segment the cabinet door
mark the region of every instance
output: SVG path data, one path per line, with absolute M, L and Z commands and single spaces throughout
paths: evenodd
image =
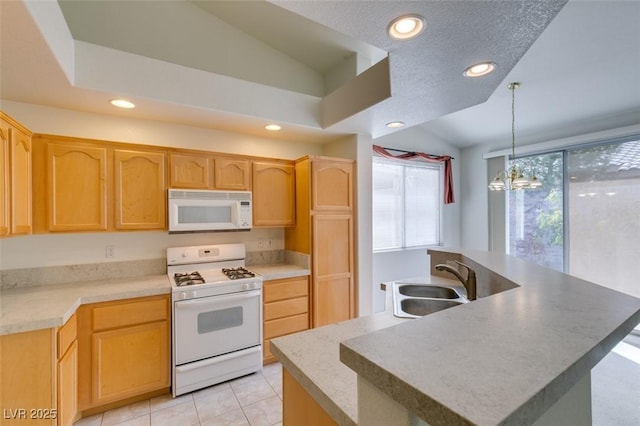
M 55 331 L 51 329 L 38 330 L 0 336 L 0 406 L 3 410 L 3 418 L 0 423 L 4 425 L 46 425 L 51 426 L 56 424 L 55 417 L 51 411 L 56 406 L 55 389 Z M 28 418 L 32 410 L 41 410 L 35 412 L 43 418 Z
M 114 150 L 115 181 L 115 229 L 166 229 L 166 213 L 165 157 L 163 153 L 120 150 Z
M 312 176 L 311 180 L 312 186 L 312 210 L 351 211 L 353 206 L 353 163 L 349 162 L 343 162 L 323 159 L 319 160 L 314 159 L 312 163 Z
M 58 144 L 48 143 L 47 148 L 47 205 L 48 227 L 49 231 L 101 231 L 107 229 L 107 147 L 89 146 L 83 146 L 72 144 Z
M 250 160 L 246 160 L 226 158 L 215 158 L 215 189 L 238 190 L 250 190 L 251 188 Z
M 294 166 L 290 165 L 261 162 L 253 162 L 253 226 L 273 227 L 278 226 L 290 226 L 295 224 L 295 204 L 294 193 L 295 189 Z
M 4 120 L 0 120 L 0 236 L 9 234 L 10 230 L 10 206 L 9 202 L 10 198 L 10 184 L 9 175 L 10 171 L 9 164 L 10 126 Z
M 94 405 L 100 405 L 168 387 L 170 385 L 169 364 L 169 358 L 170 350 L 168 321 L 158 322 L 94 333 L 92 337 L 92 393 Z
M 67 426 L 72 425 L 77 413 L 78 387 L 78 379 L 77 375 L 78 363 L 78 345 L 77 341 L 73 341 L 66 353 L 58 360 L 58 417 L 60 426 Z
M 11 157 L 11 234 L 30 234 L 32 229 L 31 208 L 32 180 L 31 163 L 32 165 L 32 150 L 31 137 L 18 129 L 14 128 L 12 130 L 10 151 Z
M 213 175 L 212 170 L 212 160 L 206 156 L 202 156 L 185 154 L 176 154 L 172 153 L 169 158 L 170 166 L 170 188 L 207 189 L 212 188 Z
M 313 215 L 313 252 L 312 256 L 313 268 L 313 323 L 315 327 L 349 319 L 355 317 L 355 308 L 353 270 L 353 227 L 351 215 L 327 215 Z

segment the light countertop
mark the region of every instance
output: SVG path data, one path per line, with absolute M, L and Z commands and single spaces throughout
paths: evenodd
M 62 326 L 81 304 L 93 303 L 139 297 L 167 294 L 171 293 L 171 286 L 166 274 L 112 280 L 90 281 L 83 283 L 60 284 L 6 289 L 0 290 L 0 335 L 8 334 Z
M 393 316 L 393 310 L 389 302 L 388 309 L 384 312 L 317 328 L 303 332 L 277 338 L 271 340 L 271 351 L 282 365 L 329 414 L 341 425 L 357 425 L 357 388 L 356 384 L 357 374 L 339 360 L 339 342 L 412 320 Z M 417 277 L 402 280 L 406 282 L 439 283 L 450 286 L 458 286 L 458 281 L 435 276 L 430 277 Z M 391 292 L 386 292 L 388 298 Z
M 433 250 L 429 253 L 439 261 L 457 259 L 472 266 L 478 274 L 478 300 L 413 320 L 396 319 L 389 311 L 272 340 L 272 353 L 313 398 L 341 425 L 357 424 L 357 391 L 356 378 L 358 374 L 430 424 L 531 424 L 597 364 L 640 320 L 640 300 L 570 276 L 531 264 L 506 255 L 485 252 Z M 443 279 L 432 275 L 431 282 Z
M 251 265 L 246 268 L 262 276 L 265 281 L 272 280 L 289 278 L 310 275 L 310 270 L 296 265 L 282 263 L 282 264 Z
M 495 274 L 520 286 L 421 318 L 342 342 L 340 351 L 343 362 L 376 387 L 428 423 L 434 425 L 450 424 L 509 425 L 529 424 L 536 420 L 598 363 L 602 358 L 640 322 L 640 299 L 629 296 L 507 255 L 487 252 L 461 251 L 452 253 L 479 272 L 478 288 L 487 285 L 483 277 Z M 445 259 L 449 254 L 444 250 L 429 250 L 433 261 L 435 256 Z
M 85 304 L 171 293 L 171 285 L 166 274 L 125 278 L 34 286 L 17 287 L 0 290 L 0 335 L 29 331 L 62 326 L 81 304 Z M 310 271 L 299 266 L 287 264 L 269 264 L 265 265 L 254 265 L 248 268 L 263 276 L 263 280 L 269 280 L 308 275 Z

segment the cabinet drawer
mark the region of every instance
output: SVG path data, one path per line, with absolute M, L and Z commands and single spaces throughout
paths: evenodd
M 168 303 L 168 298 L 164 297 L 160 299 L 147 299 L 139 301 L 125 303 L 117 302 L 104 306 L 97 306 L 93 308 L 93 325 L 92 327 L 94 331 L 110 328 L 115 328 L 150 322 L 154 321 L 167 320 L 169 316 Z
M 285 317 L 295 315 L 306 313 L 308 312 L 308 297 L 297 298 L 267 303 L 264 305 L 264 320 L 266 321 Z
M 308 329 L 309 325 L 309 317 L 307 313 L 302 314 L 284 318 L 267 321 L 264 324 L 264 338 L 268 339 Z
M 74 313 L 64 325 L 58 330 L 57 341 L 57 354 L 58 360 L 65 354 L 67 350 L 76 339 L 77 337 L 77 325 L 76 314 Z
M 303 277 L 299 277 L 269 282 L 265 282 L 263 286 L 263 298 L 265 303 L 280 300 L 308 296 L 308 276 Z

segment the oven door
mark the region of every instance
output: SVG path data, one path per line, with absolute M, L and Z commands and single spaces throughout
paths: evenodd
M 251 291 L 179 301 L 174 302 L 174 347 L 177 365 L 208 358 L 261 344 L 261 290 Z

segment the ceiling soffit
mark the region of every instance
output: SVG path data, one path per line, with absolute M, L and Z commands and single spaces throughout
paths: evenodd
M 390 96 L 383 96 L 384 89 L 371 102 L 359 101 L 359 107 L 323 124 L 320 114 L 323 97 L 327 99 L 326 76 L 336 72 L 325 70 L 334 61 L 328 53 L 326 62 L 294 58 L 294 48 L 284 54 L 283 34 L 266 41 L 257 39 L 261 30 L 254 29 L 252 34 L 216 16 L 201 2 L 177 1 L 78 2 L 61 0 L 60 4 L 72 34 L 84 48 L 76 49 L 76 56 L 85 52 L 113 51 L 112 61 L 94 59 L 103 69 L 91 68 L 88 59 L 76 57 L 76 61 L 84 65 L 75 80 L 84 87 L 125 94 L 129 90 L 162 103 L 163 90 L 153 93 L 163 83 L 157 75 L 155 85 L 136 87 L 144 78 L 144 69 L 140 67 L 138 79 L 126 80 L 127 63 L 117 63 L 118 58 L 138 56 L 138 66 L 149 65 L 147 75 L 153 75 L 160 63 L 176 66 L 173 70 L 189 70 L 221 85 L 232 82 L 237 86 L 247 82 L 240 96 L 228 91 L 229 98 L 206 102 L 195 101 L 184 93 L 201 91 L 200 97 L 217 97 L 217 92 L 206 93 L 207 85 L 197 87 L 185 78 L 166 82 L 174 96 L 165 100 L 172 104 L 268 119 L 270 114 L 285 123 L 337 133 L 367 133 L 376 137 L 392 132 L 384 123 L 400 119 L 411 126 L 484 102 L 563 6 L 566 0 L 552 0 L 540 2 L 481 2 L 313 1 L 235 2 L 262 8 L 284 8 L 275 14 L 292 21 L 304 19 L 305 23 L 314 22 L 313 27 L 331 29 L 335 36 L 326 38 L 347 66 L 338 73 L 346 83 L 333 85 L 359 99 L 373 98 L 368 93 L 377 88 L 363 83 L 362 63 L 376 64 L 382 52 L 388 52 L 388 83 Z M 427 28 L 420 38 L 404 42 L 393 41 L 386 34 L 386 26 L 391 19 L 408 12 L 421 14 L 427 19 Z M 498 71 L 481 79 L 466 79 L 461 74 L 467 65 L 489 59 L 498 63 Z M 261 111 L 256 111 L 250 92 L 260 87 Z M 297 108 L 297 101 L 304 104 L 304 116 L 286 113 Z M 232 21 L 234 12 L 219 12 Z M 351 79 L 343 77 L 350 72 L 359 75 Z M 248 94 L 248 101 L 241 100 L 242 94 Z M 102 74 L 108 82 L 98 81 Z M 374 58 L 361 60 L 365 54 Z

